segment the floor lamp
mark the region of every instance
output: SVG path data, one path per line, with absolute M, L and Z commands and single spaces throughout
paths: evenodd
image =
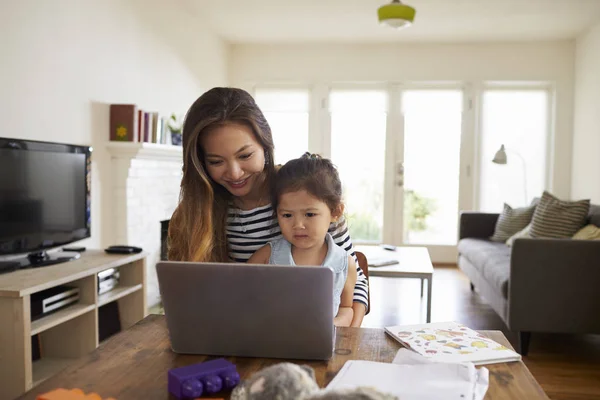
M 527 181 L 526 164 L 524 158 L 520 154 L 513 150 L 507 150 L 511 153 L 517 156 L 521 161 L 523 170 L 523 190 L 525 198 L 525 207 L 528 201 L 527 190 Z M 506 150 L 504 145 L 502 144 L 500 149 L 496 153 L 492 161 L 493 163 L 501 165 L 506 165 L 508 160 Z

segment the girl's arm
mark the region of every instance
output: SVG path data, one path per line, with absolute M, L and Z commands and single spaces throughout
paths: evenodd
M 334 324 L 337 326 L 351 326 L 353 319 L 353 304 L 354 290 L 357 279 L 357 271 L 356 264 L 352 256 L 348 256 L 348 271 L 346 281 L 341 296 L 341 300 L 338 313 L 334 320 Z
M 334 242 L 345 250 L 354 259 L 356 267 L 357 277 L 356 283 L 354 289 L 353 302 L 352 306 L 353 310 L 353 318 L 351 326 L 354 327 L 360 327 L 367 309 L 368 301 L 368 284 L 367 279 L 357 262 L 345 218 L 342 216 L 338 221 L 330 225 L 329 232 L 333 238 Z
M 265 245 L 259 249 L 248 259 L 247 263 L 250 264 L 268 264 L 271 253 L 271 247 L 268 243 L 267 245 Z

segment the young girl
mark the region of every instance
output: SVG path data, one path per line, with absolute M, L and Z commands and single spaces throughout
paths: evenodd
M 343 215 L 342 186 L 336 169 L 329 159 L 324 159 L 317 155 L 306 153 L 302 157 L 288 162 L 278 171 L 272 191 L 272 202 L 283 237 L 269 243 L 258 250 L 250 257 L 247 263 L 287 265 L 320 265 L 331 268 L 334 273 L 334 323 L 339 326 L 350 326 L 353 318 L 353 292 L 357 278 L 356 262 L 345 250 L 335 244 L 332 237 L 328 232 L 331 223 L 336 222 Z

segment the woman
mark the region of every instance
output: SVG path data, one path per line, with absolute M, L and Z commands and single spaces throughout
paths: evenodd
M 189 109 L 183 127 L 183 174 L 181 185 L 180 202 L 169 223 L 169 260 L 181 261 L 245 262 L 257 250 L 270 241 L 281 238 L 281 232 L 270 202 L 270 192 L 275 176 L 275 169 L 273 153 L 274 147 L 270 128 L 262 112 L 248 93 L 238 88 L 213 88 L 199 97 Z M 360 326 L 367 307 L 367 285 L 366 278 L 357 263 L 357 282 L 354 290 L 352 326 Z M 355 258 L 346 223 L 343 218 L 330 226 L 329 231 L 335 242 Z

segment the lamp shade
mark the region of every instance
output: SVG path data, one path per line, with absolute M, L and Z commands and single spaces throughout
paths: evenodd
M 492 161 L 493 163 L 500 164 L 507 164 L 507 156 L 504 145 L 501 145 L 501 147 L 496 153 Z
M 381 6 L 378 10 L 378 16 L 379 22 L 398 29 L 410 26 L 414 20 L 416 12 L 414 8 L 410 6 L 402 4 L 399 0 L 393 0 L 391 4 Z

